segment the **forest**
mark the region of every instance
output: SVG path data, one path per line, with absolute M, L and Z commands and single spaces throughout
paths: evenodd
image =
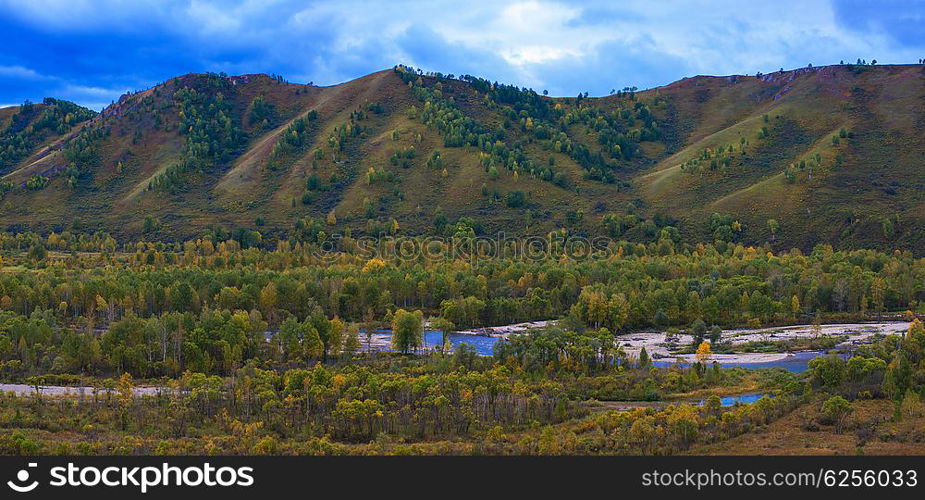
M 925 261 L 908 252 L 836 251 L 824 244 L 807 253 L 729 244 L 675 244 L 669 237 L 647 244 L 618 241 L 574 247 L 566 234 L 552 234 L 542 240 L 543 251 L 524 254 L 510 241 L 487 253 L 474 235 L 463 233 L 444 240 L 383 240 L 374 252 L 359 239 L 340 237 L 335 247 L 299 237 L 244 248 L 238 240 L 208 237 L 182 242 L 139 241 L 120 244 L 106 233 L 6 233 L 0 236 L 0 378 L 4 384 L 86 388 L 78 396 L 7 392 L 0 397 L 0 453 L 14 454 L 675 454 L 733 442 L 800 414 L 800 432 L 855 434 L 859 447 L 872 440 L 898 446 L 919 446 L 925 379 L 925 329 L 915 315 L 925 312 Z M 719 340 L 728 329 L 904 319 L 911 325 L 902 336 L 879 336 L 849 352 L 811 359 L 806 372 L 722 367 L 709 356 L 730 347 Z M 696 363 L 660 365 L 644 351 L 630 356 L 621 343 L 642 330 L 693 334 Z M 555 320 L 547 326 L 497 342 L 492 355 L 480 355 L 466 343 L 451 349 L 445 338 L 452 331 L 537 320 Z M 767 395 L 751 405 L 722 406 L 720 397 L 748 392 Z M 391 349 L 370 349 L 368 334 L 383 327 L 392 331 Z M 424 329 L 443 331 L 445 346 L 424 348 Z M 852 405 L 877 405 L 877 418 L 860 419 Z M 425 253 L 395 251 L 411 242 Z M 780 342 L 774 349 L 798 349 Z

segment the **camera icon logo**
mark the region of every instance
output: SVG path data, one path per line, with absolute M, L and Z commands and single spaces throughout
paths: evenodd
M 17 492 L 23 493 L 33 491 L 39 484 L 38 480 L 27 484 L 30 478 L 30 473 L 28 469 L 37 467 L 37 463 L 28 463 L 28 468 L 19 470 L 16 476 L 16 481 L 8 481 L 7 484 L 11 489 Z

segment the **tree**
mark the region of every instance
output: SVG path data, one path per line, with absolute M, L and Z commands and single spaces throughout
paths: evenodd
M 449 335 L 455 327 L 454 323 L 443 317 L 437 317 L 430 320 L 430 326 L 435 329 L 441 332 L 442 336 L 441 345 L 440 347 L 441 353 L 447 344 Z
M 706 398 L 704 403 L 704 407 L 706 411 L 715 416 L 719 416 L 721 414 L 722 404 L 721 398 L 717 395 L 713 394 Z
M 904 418 L 912 418 L 921 417 L 923 414 L 923 405 L 922 400 L 918 393 L 910 389 L 908 389 L 900 405 L 900 415 Z
M 28 255 L 30 259 L 34 262 L 40 262 L 46 259 L 47 255 L 47 250 L 41 243 L 37 243 L 32 245 L 29 249 Z
M 888 240 L 892 240 L 895 235 L 895 231 L 893 223 L 889 218 L 883 217 L 881 224 L 882 230 L 884 237 Z
M 419 309 L 413 312 L 409 312 L 403 309 L 399 309 L 393 314 L 392 325 L 392 343 L 394 348 L 403 354 L 407 354 L 416 350 L 423 345 L 423 314 Z
M 156 229 L 156 224 L 153 218 L 149 215 L 144 218 L 142 231 L 146 234 L 151 232 Z
M 271 103 L 267 102 L 263 96 L 256 96 L 251 103 L 251 110 L 248 117 L 249 124 L 252 125 L 259 124 L 263 127 L 268 127 L 275 118 L 275 106 Z
M 668 317 L 664 310 L 660 309 L 656 311 L 656 312 L 653 318 L 653 323 L 657 326 L 662 327 L 667 325 L 669 321 Z
M 592 325 L 595 329 L 600 328 L 607 318 L 608 312 L 608 303 L 606 298 L 602 292 L 588 288 L 582 289 L 577 303 L 572 308 L 579 318 L 587 324 Z
M 353 354 L 361 348 L 359 337 L 359 325 L 352 323 L 347 326 L 346 333 L 344 340 L 343 352 L 349 354 Z
M 323 362 L 327 360 L 329 354 L 335 354 L 340 351 L 343 346 L 345 325 L 343 321 L 336 317 L 329 320 L 320 308 L 316 308 L 309 316 L 304 323 L 306 328 L 306 340 L 309 340 L 308 332 L 312 331 L 316 332 L 317 337 L 320 342 L 320 352 Z
M 814 317 L 811 327 L 811 333 L 813 339 L 817 339 L 821 337 L 822 333 L 822 328 L 820 315 L 817 313 Z
M 710 343 L 706 341 L 702 341 L 698 347 L 696 353 L 696 359 L 702 363 L 708 360 L 712 357 L 712 353 Z
M 698 318 L 693 323 L 691 327 L 691 331 L 694 339 L 694 343 L 698 344 L 702 343 L 707 333 L 707 327 L 704 321 Z
M 345 323 L 339 318 L 336 316 L 330 320 L 327 338 L 323 340 L 329 352 L 334 353 L 341 351 L 344 346 L 346 327 Z
M 266 286 L 261 289 L 258 302 L 262 312 L 269 320 L 271 324 L 275 324 L 274 318 L 276 313 L 276 309 L 278 298 L 278 293 L 275 283 L 269 282 Z
M 623 328 L 629 316 L 630 305 L 623 293 L 612 294 L 607 305 L 607 325 L 612 331 L 617 332 Z
M 811 359 L 808 364 L 809 371 L 812 377 L 812 380 L 823 387 L 830 388 L 834 388 L 838 387 L 844 382 L 846 375 L 846 364 L 844 360 L 836 354 L 826 356 L 821 356 Z
M 647 351 L 645 347 L 641 348 L 638 359 L 638 364 L 639 368 L 648 368 L 651 362 L 650 358 Z
M 441 311 L 442 317 L 454 324 L 454 327 L 465 327 L 480 326 L 482 314 L 486 307 L 485 302 L 473 296 L 442 301 L 441 306 Z
M 844 423 L 848 416 L 852 413 L 853 409 L 850 402 L 839 396 L 834 396 L 823 402 L 821 413 L 821 422 L 834 425 L 836 433 L 841 433 Z
M 507 192 L 505 200 L 506 205 L 511 208 L 517 208 L 522 207 L 525 203 L 526 199 L 525 192 L 518 190 Z
M 771 240 L 773 241 L 776 239 L 776 235 L 779 233 L 780 227 L 779 222 L 775 219 L 769 219 L 767 222 L 771 236 Z
M 871 296 L 871 301 L 874 308 L 877 312 L 879 316 L 884 311 L 885 291 L 885 283 L 883 279 L 878 277 L 872 281 L 870 290 Z
M 710 327 L 708 338 L 712 346 L 716 344 L 721 340 L 722 333 L 722 329 L 717 325 L 712 325 L 711 329 Z
M 193 288 L 185 281 L 172 286 L 170 290 L 170 300 L 173 307 L 174 311 L 183 312 L 192 311 L 195 300 Z

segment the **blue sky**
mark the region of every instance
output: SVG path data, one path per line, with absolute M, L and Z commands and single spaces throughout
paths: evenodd
M 445 73 L 472 74 L 569 97 L 586 91 L 598 96 L 626 86 L 648 88 L 697 74 L 741 74 L 864 59 L 887 63 L 913 63 L 925 57 L 925 0 L 880 1 L 842 0 L 705 1 L 679 0 L 607 1 L 409 1 L 365 2 L 349 0 L 292 1 L 286 0 L 0 0 L 0 106 L 50 96 L 68 99 L 99 110 L 126 91 L 143 89 L 174 76 L 190 72 L 277 73 L 296 83 L 334 84 L 402 63 Z

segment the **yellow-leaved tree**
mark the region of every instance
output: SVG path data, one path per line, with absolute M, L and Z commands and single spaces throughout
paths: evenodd
M 696 352 L 696 359 L 700 362 L 704 362 L 708 360 L 712 357 L 711 344 L 707 341 L 702 341 L 699 345 Z

